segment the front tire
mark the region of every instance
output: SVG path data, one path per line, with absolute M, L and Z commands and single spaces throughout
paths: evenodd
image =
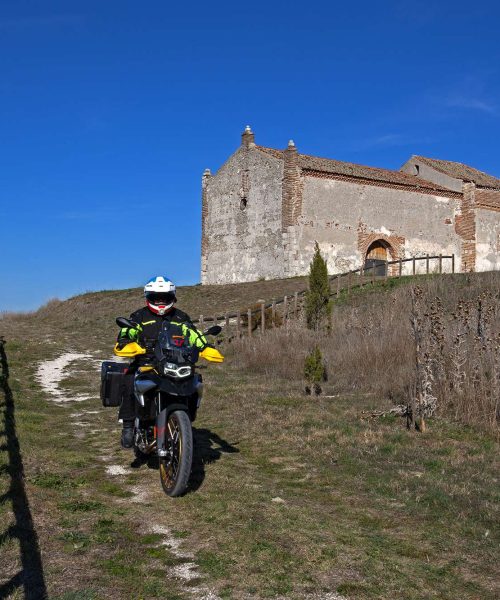
M 170 456 L 166 457 L 160 457 L 159 466 L 161 483 L 164 491 L 168 496 L 173 497 L 179 496 L 186 490 L 192 466 L 193 448 L 193 440 L 191 424 L 188 414 L 183 411 L 175 411 L 168 417 L 166 432 L 166 444 L 170 451 Z

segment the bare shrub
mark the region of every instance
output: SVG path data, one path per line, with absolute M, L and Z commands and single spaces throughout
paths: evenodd
M 265 329 L 269 329 L 279 327 L 283 324 L 283 319 L 277 310 L 274 315 L 271 307 L 264 308 L 264 325 Z M 252 331 L 260 330 L 262 326 L 262 308 L 260 303 L 256 303 L 249 307 L 252 312 L 251 320 L 251 325 Z M 247 331 L 248 326 L 248 311 L 244 309 L 241 313 L 241 327 Z
M 434 405 L 431 410 L 428 405 L 422 407 L 421 415 L 431 414 L 436 410 L 442 414 L 447 414 L 465 423 L 480 424 L 488 428 L 495 428 L 499 420 L 500 384 L 500 294 L 487 289 L 472 297 L 468 295 L 458 299 L 454 308 L 445 311 L 439 297 L 435 303 L 430 303 L 431 312 L 427 308 L 430 304 L 417 306 L 422 324 L 421 354 L 427 374 L 429 395 L 434 399 Z M 417 396 L 423 394 L 424 378 L 424 368 L 416 374 Z
M 415 404 L 413 416 L 418 418 L 438 414 L 491 429 L 497 427 L 500 408 L 500 273 L 483 273 L 451 276 L 438 276 L 425 280 L 418 289 L 418 299 L 412 303 L 412 288 L 402 286 L 386 293 L 360 295 L 352 298 L 347 304 L 334 305 L 331 334 L 325 330 L 313 333 L 298 322 L 288 322 L 285 326 L 248 339 L 243 338 L 235 343 L 229 351 L 236 363 L 247 369 L 273 377 L 280 377 L 291 382 L 302 382 L 305 357 L 318 345 L 328 369 L 330 387 L 334 393 L 371 393 L 391 399 L 395 404 Z M 420 336 L 417 349 L 415 335 Z
M 270 330 L 262 337 L 257 335 L 250 338 L 244 337 L 230 345 L 228 349 L 234 361 L 242 367 L 261 374 L 286 379 L 290 381 L 301 381 L 305 356 L 311 352 L 315 344 L 314 336 L 299 323 L 290 323 L 285 327 Z

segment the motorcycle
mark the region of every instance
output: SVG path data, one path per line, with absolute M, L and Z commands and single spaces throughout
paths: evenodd
M 152 455 L 158 457 L 161 484 L 164 491 L 169 497 L 175 497 L 185 493 L 192 467 L 193 451 L 192 423 L 195 419 L 203 395 L 203 384 L 201 375 L 196 371 L 196 364 L 200 357 L 210 362 L 222 363 L 224 359 L 223 355 L 212 346 L 207 346 L 201 351 L 189 341 L 189 335 L 184 335 L 178 326 L 165 321 L 153 348 L 152 357 L 135 369 L 133 388 L 138 405 L 138 415 L 135 420 L 134 437 L 134 451 L 137 459 L 146 459 Z M 114 355 L 122 357 L 135 358 L 145 354 L 147 350 L 134 341 L 124 344 L 115 344 Z M 120 328 L 136 328 L 137 324 L 127 318 L 117 317 L 116 322 Z M 221 326 L 212 326 L 203 334 L 215 336 L 221 332 Z

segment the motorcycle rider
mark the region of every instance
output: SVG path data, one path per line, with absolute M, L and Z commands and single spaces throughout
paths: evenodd
M 133 447 L 134 427 L 134 422 L 136 415 L 136 405 L 133 384 L 134 373 L 138 366 L 147 362 L 151 358 L 155 344 L 161 331 L 163 323 L 167 321 L 179 328 L 182 335 L 189 338 L 189 343 L 203 350 L 208 344 L 203 334 L 196 329 L 188 315 L 174 306 L 177 301 L 176 294 L 176 287 L 171 280 L 163 276 L 155 276 L 146 283 L 144 290 L 146 306 L 137 310 L 130 315 L 130 320 L 137 324 L 137 328 L 121 328 L 118 338 L 118 344 L 122 346 L 133 341 L 146 349 L 146 354 L 138 356 L 129 367 L 128 385 L 122 399 L 118 417 L 123 421 L 121 440 L 122 447 L 129 448 Z

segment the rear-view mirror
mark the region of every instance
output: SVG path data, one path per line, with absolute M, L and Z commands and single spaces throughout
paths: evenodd
M 215 325 L 211 327 L 206 331 L 204 333 L 205 337 L 207 335 L 217 336 L 222 330 L 221 326 Z
M 117 317 L 116 319 L 116 323 L 119 327 L 124 328 L 134 328 L 138 325 L 137 324 L 130 320 L 126 318 L 122 317 Z

